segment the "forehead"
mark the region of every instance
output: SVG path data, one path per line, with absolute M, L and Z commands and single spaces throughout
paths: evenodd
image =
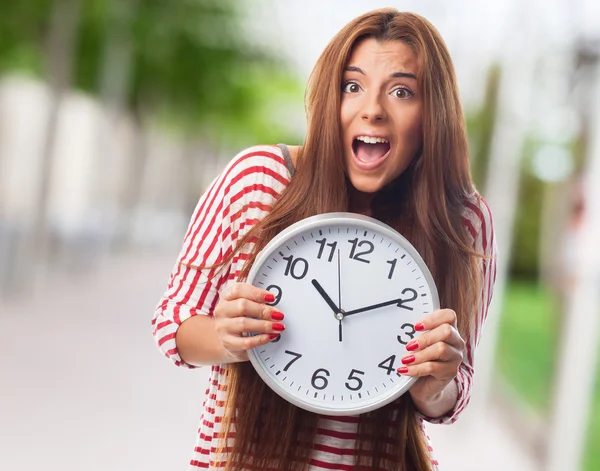
M 417 75 L 419 71 L 417 56 L 412 48 L 407 44 L 401 41 L 379 41 L 373 38 L 368 38 L 357 43 L 353 49 L 348 61 L 347 65 L 352 66 L 358 66 L 366 72 L 380 70 L 391 73 L 396 72 L 410 72 Z

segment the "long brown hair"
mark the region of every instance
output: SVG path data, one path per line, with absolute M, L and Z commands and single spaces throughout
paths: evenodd
M 293 223 L 312 215 L 350 209 L 349 183 L 344 169 L 340 119 L 341 86 L 343 71 L 355 45 L 366 37 L 382 41 L 401 41 L 413 48 L 420 65 L 418 77 L 423 109 L 422 117 L 423 147 L 410 165 L 392 185 L 378 193 L 373 202 L 373 216 L 395 228 L 415 246 L 431 270 L 437 286 L 442 306 L 454 309 L 457 313 L 459 330 L 463 336 L 469 332 L 474 319 L 479 281 L 478 254 L 473 251 L 461 220 L 464 204 L 476 196 L 470 174 L 466 132 L 452 62 L 443 40 L 435 28 L 421 16 L 390 9 L 371 11 L 353 20 L 336 35 L 321 55 L 309 80 L 306 96 L 308 128 L 304 145 L 299 152 L 295 175 L 269 214 L 248 232 L 238 244 L 238 251 L 252 240 L 255 244 L 242 273 L 242 279 L 246 277 L 255 257 L 274 236 Z M 307 469 L 317 427 L 318 416 L 288 403 L 272 392 L 247 362 L 227 366 L 228 392 L 221 444 L 228 470 L 237 471 L 244 469 Z M 379 410 L 360 416 L 356 443 L 358 467 L 404 471 L 424 471 L 430 469 L 430 457 L 409 393 Z M 233 445 L 226 449 L 227 440 L 234 436 Z

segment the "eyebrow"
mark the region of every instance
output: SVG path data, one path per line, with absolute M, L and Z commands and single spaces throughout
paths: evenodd
M 408 78 L 412 79 L 417 80 L 417 76 L 415 74 L 404 72 L 395 72 L 390 75 L 391 78 Z M 361 74 L 366 76 L 366 74 L 361 68 L 354 66 L 347 66 L 345 70 L 351 72 L 357 72 Z

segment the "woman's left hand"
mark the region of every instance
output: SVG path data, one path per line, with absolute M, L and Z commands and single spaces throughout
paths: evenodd
M 465 343 L 458 331 L 456 313 L 450 309 L 441 309 L 430 314 L 414 325 L 416 331 L 426 331 L 422 335 L 408 343 L 406 347 L 409 353 L 402 358 L 403 367 L 398 369 L 398 373 L 406 376 L 419 377 L 418 381 L 413 385 L 409 391 L 414 400 L 419 403 L 426 403 L 438 399 L 445 388 L 456 376 L 463 357 Z

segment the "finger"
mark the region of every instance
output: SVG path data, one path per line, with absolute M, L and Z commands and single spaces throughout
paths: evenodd
M 215 311 L 215 317 L 235 318 L 247 316 L 265 320 L 273 320 L 280 321 L 284 319 L 284 314 L 279 311 L 275 308 L 266 304 L 241 297 L 221 303 Z
M 237 352 L 245 351 L 254 348 L 267 344 L 278 336 L 275 334 L 260 334 L 258 335 L 241 337 L 232 335 L 228 335 L 222 339 L 222 346 L 228 351 L 233 353 L 237 356 Z
M 441 309 L 436 311 L 435 311 L 425 317 L 419 322 L 415 326 L 415 330 L 420 331 L 424 331 L 431 330 L 441 325 L 446 323 L 451 325 L 457 330 L 457 317 L 456 312 L 451 309 Z
M 407 351 L 414 352 L 424 350 L 440 342 L 448 344 L 461 351 L 465 348 L 465 343 L 457 329 L 449 324 L 443 324 L 425 333 L 408 343 L 406 346 Z
M 426 361 L 418 363 L 416 362 L 405 364 L 397 369 L 397 373 L 406 376 L 420 377 L 431 376 L 440 379 L 449 379 L 456 376 L 460 363 L 462 357 L 459 354 L 454 361 Z M 402 362 L 406 361 L 404 358 Z
M 240 336 L 244 333 L 277 334 L 278 334 L 285 330 L 285 325 L 280 322 L 274 322 L 262 320 L 241 316 L 231 319 L 224 319 L 217 325 L 217 329 L 222 337 L 229 335 Z
M 275 301 L 275 295 L 267 290 L 259 288 L 247 283 L 233 283 L 220 293 L 220 298 L 226 301 L 231 301 L 242 298 L 250 300 L 259 303 L 270 303 Z
M 428 363 L 434 363 L 445 364 L 441 366 L 450 370 L 456 370 L 462 361 L 463 357 L 462 351 L 446 343 L 439 342 L 422 351 L 412 353 L 403 357 L 401 361 L 404 366 L 416 366 Z

